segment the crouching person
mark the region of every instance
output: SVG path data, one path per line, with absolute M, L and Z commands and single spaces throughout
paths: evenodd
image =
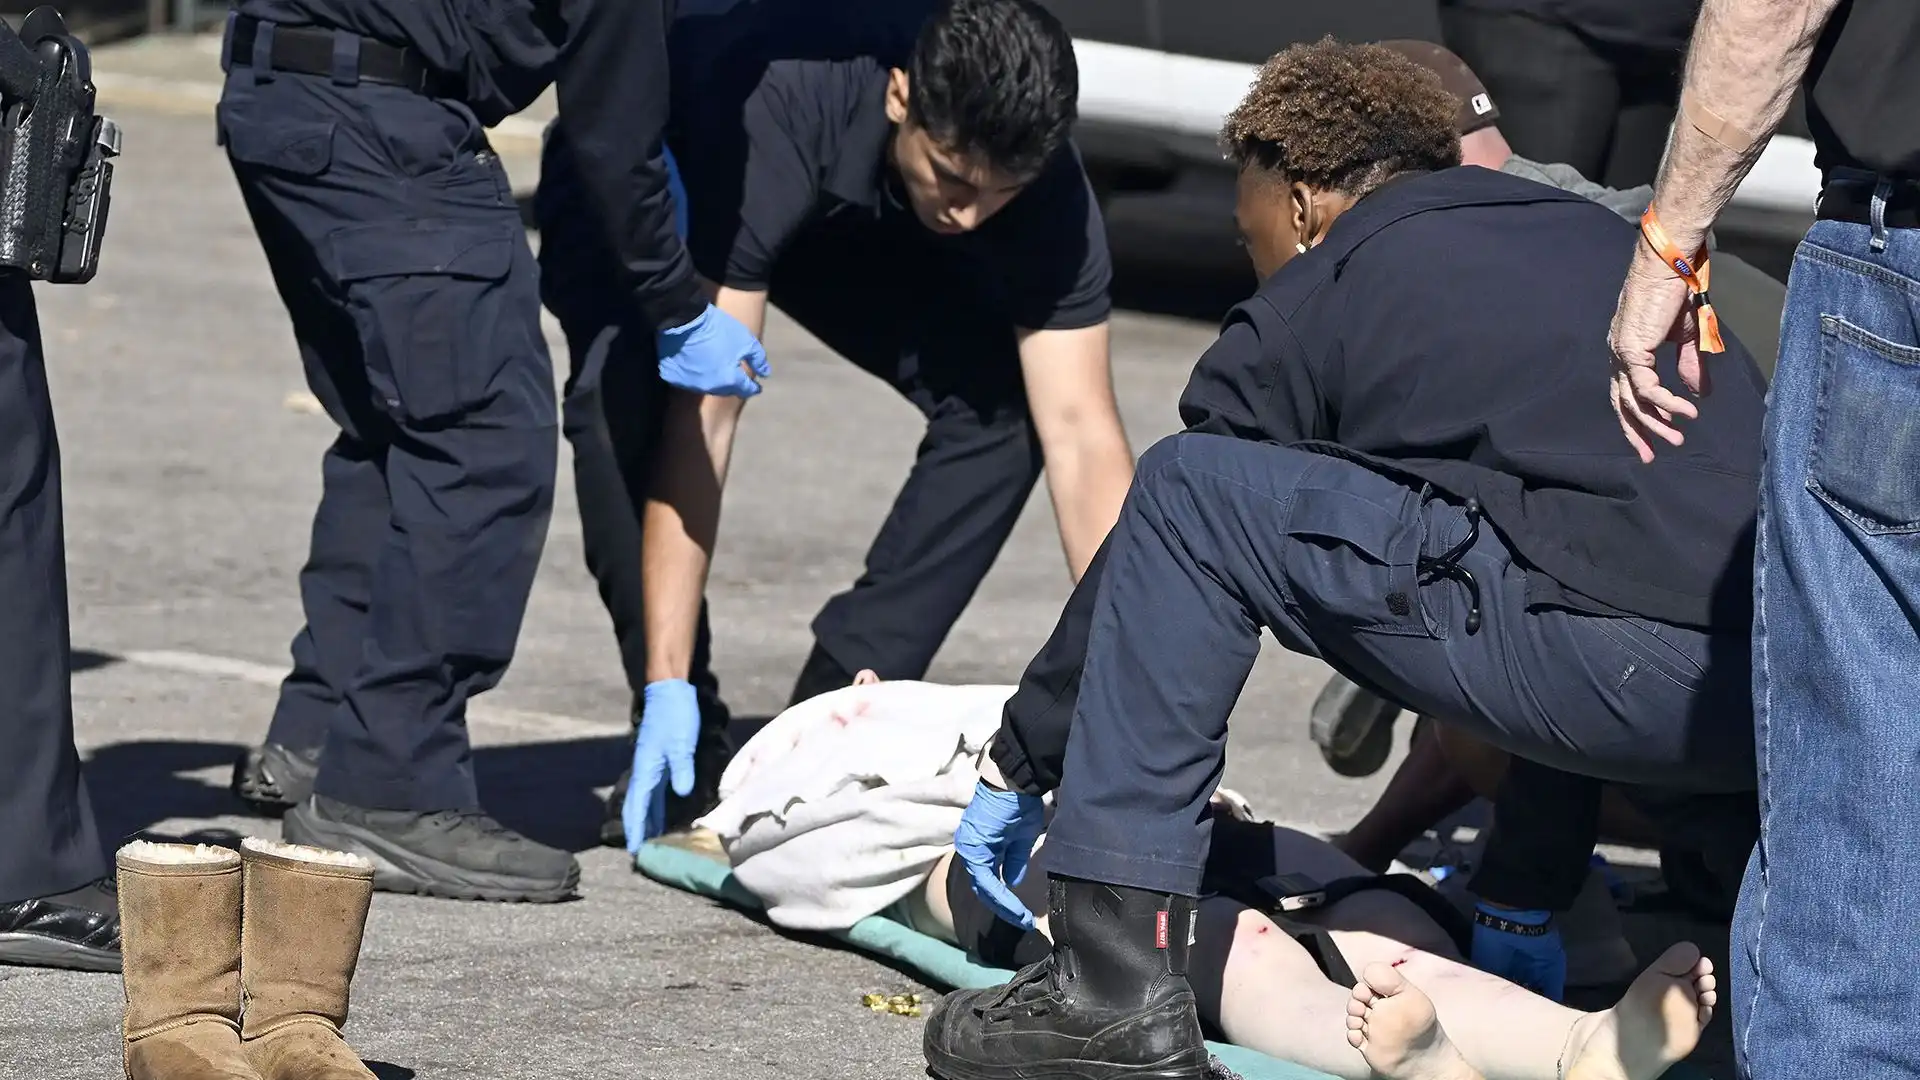
M 1510 840 L 1477 871 L 1476 961 L 1527 983 L 1527 942 L 1542 935 L 1555 880 L 1584 881 L 1604 781 L 1694 792 L 1751 792 L 1755 782 L 1749 697 L 1749 581 L 1762 404 L 1760 375 L 1735 341 L 1715 386 L 1717 408 L 1690 428 L 1685 451 L 1646 467 L 1619 445 L 1616 418 L 1602 407 L 1607 326 L 1637 235 L 1629 223 L 1583 197 L 1477 167 L 1460 167 L 1454 104 L 1433 74 L 1380 47 L 1321 42 L 1273 57 L 1225 126 L 1239 174 L 1237 219 L 1263 288 L 1232 312 L 1181 401 L 1187 429 L 1143 454 L 1123 513 L 1048 644 L 1029 680 L 1078 688 L 1063 739 L 1058 709 L 1008 709 L 990 761 L 1013 791 L 979 790 L 958 833 L 960 854 L 987 887 L 1038 815 L 1047 776 L 1059 781 L 1049 841 L 1051 952 L 1003 990 L 951 997 L 929 1025 L 928 1063 L 948 1080 L 989 1080 L 1064 1070 L 1081 1076 L 1196 1075 L 1202 1055 L 1192 991 L 1161 928 L 1191 909 L 1205 877 L 1212 823 L 1204 808 L 1224 766 L 1228 718 L 1259 650 L 1262 631 L 1396 702 L 1472 733 L 1514 756 L 1495 803 L 1495 836 Z M 1031 914 L 996 896 L 1009 919 L 1030 924 Z

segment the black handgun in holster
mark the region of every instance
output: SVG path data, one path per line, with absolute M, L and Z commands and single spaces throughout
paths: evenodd
M 0 22 L 0 270 L 23 272 L 32 279 L 60 283 L 85 283 L 95 276 L 108 212 L 113 163 L 122 148 L 119 125 L 96 114 L 89 50 L 70 34 L 57 10 L 43 5 L 28 13 L 17 34 Z

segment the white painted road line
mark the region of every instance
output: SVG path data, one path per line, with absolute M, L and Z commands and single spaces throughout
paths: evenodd
M 246 660 L 187 651 L 167 650 L 139 650 L 117 655 L 126 662 L 140 666 L 179 673 L 235 680 L 277 689 L 287 673 L 287 669 Z M 552 713 L 497 707 L 476 702 L 468 706 L 468 723 L 511 729 L 519 733 L 565 737 L 601 737 L 624 733 L 626 725 L 619 722 L 598 721 Z

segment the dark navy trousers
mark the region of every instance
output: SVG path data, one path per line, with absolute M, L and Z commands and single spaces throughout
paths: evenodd
M 0 844 L 0 904 L 64 892 L 103 876 L 108 870 L 75 745 L 70 688 L 70 641 L 59 451 L 32 288 L 23 276 L 0 273 L 0 748 L 0 818 L 7 832 Z
M 294 748 L 324 746 L 315 792 L 363 807 L 425 811 L 473 808 L 477 803 L 464 711 L 470 698 L 497 685 L 511 660 L 549 525 L 557 464 L 557 408 L 551 361 L 541 329 L 536 267 L 508 181 L 480 123 L 465 105 L 383 85 L 256 70 L 242 62 L 231 65 L 218 113 L 221 137 L 291 322 L 309 386 L 340 430 L 321 462 L 323 490 L 300 583 L 306 623 L 292 642 L 294 669 L 284 683 L 268 738 Z
M 1041 472 L 1043 458 L 1030 421 L 1012 319 L 990 284 L 910 219 L 878 221 L 846 213 L 814 222 L 787 244 L 771 277 L 769 301 L 837 353 L 885 382 L 927 417 L 927 428 L 910 471 L 852 586 L 829 599 L 811 625 L 819 645 L 847 672 L 869 667 L 888 680 L 921 678 L 1013 531 Z M 637 693 L 644 684 L 644 630 L 638 566 L 639 510 L 652 477 L 661 392 L 652 333 L 636 319 L 631 298 L 617 291 L 617 269 L 586 207 L 562 130 L 548 141 L 535 208 L 541 236 L 542 289 L 567 338 L 572 357 L 565 410 L 566 433 L 574 452 L 587 556 L 614 622 L 622 656 Z M 693 680 L 707 700 L 718 691 L 705 666 L 704 618 Z
M 1595 838 L 1588 806 L 1599 780 L 1705 795 L 1751 793 L 1755 783 L 1746 634 L 1719 636 L 1633 618 L 1605 618 L 1526 604 L 1526 574 L 1495 529 L 1482 520 L 1476 536 L 1463 506 L 1352 461 L 1306 450 L 1208 435 L 1180 433 L 1145 453 L 1106 554 L 1048 847 L 1056 874 L 1197 896 L 1211 833 L 1206 804 L 1223 770 L 1229 717 L 1267 630 L 1288 650 L 1323 659 L 1350 679 L 1412 709 L 1464 727 L 1515 755 L 1519 790 L 1539 817 L 1589 832 L 1557 847 L 1582 877 Z M 1461 580 L 1422 572 L 1423 560 L 1440 557 L 1473 535 L 1457 562 L 1478 585 L 1482 625 L 1471 635 L 1465 628 L 1471 593 Z M 1585 778 L 1547 791 L 1526 787 L 1528 775 Z M 1528 903 L 1478 879 L 1477 891 L 1508 903 Z M 1524 828 L 1534 823 L 1511 815 L 1495 824 Z

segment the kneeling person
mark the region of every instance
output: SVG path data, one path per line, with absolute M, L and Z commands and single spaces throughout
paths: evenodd
M 988 858 L 962 854 L 977 873 L 1015 846 L 1049 774 L 1060 779 L 1049 845 L 1054 949 L 988 1017 L 979 998 L 955 997 L 926 1049 L 937 1076 L 989 1080 L 1073 1062 L 1083 1075 L 1120 1075 L 1199 1047 L 1186 1022 L 1191 990 L 1169 968 L 1150 916 L 1110 927 L 1103 911 L 1160 911 L 1200 892 L 1211 833 L 1204 805 L 1222 770 L 1228 718 L 1268 629 L 1284 645 L 1445 724 L 1457 724 L 1516 757 L 1495 813 L 1544 804 L 1517 776 L 1525 768 L 1693 792 L 1749 792 L 1754 784 L 1748 657 L 1751 543 L 1759 459 L 1761 380 L 1742 346 L 1731 340 L 1714 413 L 1689 431 L 1687 453 L 1645 467 L 1619 444 L 1614 416 L 1594 406 L 1619 277 L 1639 240 L 1631 224 L 1581 197 L 1460 162 L 1453 103 L 1434 75 L 1382 48 L 1328 43 L 1294 47 L 1271 60 L 1225 129 L 1240 174 L 1238 220 L 1264 287 L 1236 310 L 1197 367 L 1181 407 L 1189 429 L 1144 454 L 1126 507 L 1048 647 L 1066 656 L 1074 620 L 1085 622 L 1077 704 L 1058 757 L 1051 732 L 1002 726 L 991 760 L 1021 794 L 982 790 L 967 813 L 990 837 Z M 1579 792 L 1556 821 L 1582 874 L 1599 803 Z M 1479 911 L 1482 929 L 1523 938 L 1538 931 L 1521 912 Z

